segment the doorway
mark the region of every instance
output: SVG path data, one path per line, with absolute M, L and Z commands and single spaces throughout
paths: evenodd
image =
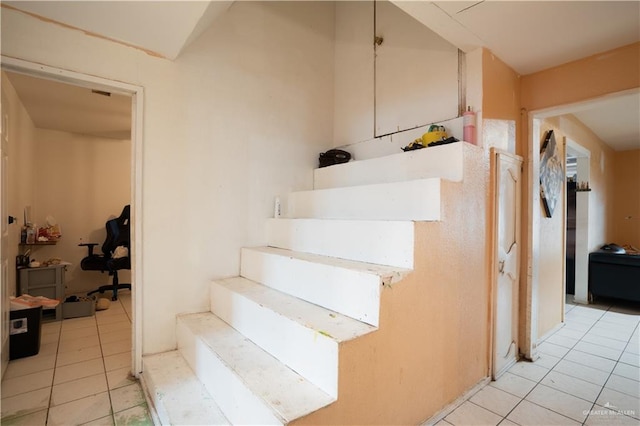
M 143 91 L 142 87 L 73 72 L 17 59 L 2 57 L 2 70 L 47 80 L 68 84 L 75 87 L 79 87 L 104 94 L 111 93 L 128 96 L 130 100 L 130 118 L 131 122 L 129 155 L 130 171 L 127 181 L 130 190 L 131 220 L 131 241 L 130 254 L 131 258 L 132 308 L 132 342 L 131 359 L 132 373 L 138 376 L 141 371 L 141 335 L 142 325 L 140 320 L 142 307 L 141 298 L 143 282 L 142 277 L 142 263 L 140 258 L 141 234 L 141 221 L 142 205 L 140 196 L 142 184 L 142 129 Z M 102 224 L 109 218 L 103 217 Z M 1 314 L 5 315 L 4 305 Z
M 572 273 L 573 283 L 573 298 L 575 303 L 588 304 L 588 257 L 589 237 L 588 233 L 589 223 L 589 195 L 590 190 L 587 186 L 590 178 L 590 151 L 570 139 L 566 143 L 568 189 L 567 196 L 567 212 L 569 216 L 570 206 L 570 201 L 572 202 L 573 214 L 572 218 L 567 217 L 567 279 Z M 569 263 L 570 243 L 573 256 L 573 262 Z M 568 182 L 571 175 L 573 182 Z M 567 281 L 567 289 L 569 290 L 569 281 Z M 574 227 L 569 234 L 570 227 Z M 571 191 L 568 190 L 571 183 Z

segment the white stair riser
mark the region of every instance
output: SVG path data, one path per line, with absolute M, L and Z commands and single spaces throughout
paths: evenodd
M 328 394 L 333 397 L 337 397 L 338 359 L 338 343 L 326 335 L 322 334 L 322 330 L 312 330 L 297 322 L 279 314 L 217 283 L 213 282 L 211 286 L 211 311 L 256 344 Z
M 178 319 L 177 330 L 178 349 L 196 375 L 215 400 L 222 411 L 232 424 L 282 424 L 281 420 L 277 418 L 261 399 L 252 393 L 233 371 L 231 366 L 226 365 L 213 353 L 209 347 Z
M 266 253 L 261 251 L 244 248 L 241 253 L 241 275 L 247 278 L 280 291 L 377 327 L 379 320 L 379 308 L 382 279 L 377 275 L 335 266 L 311 262 L 294 258 Z
M 371 263 L 409 268 L 413 268 L 414 232 L 414 223 L 410 221 L 367 221 L 345 220 L 289 219 L 270 219 L 267 223 L 267 242 L 269 246 L 309 253 Z
M 343 219 L 366 220 L 400 220 L 433 221 L 440 220 L 440 179 L 434 178 L 402 182 L 296 192 L 290 194 L 288 202 L 287 217 L 294 218 Z
M 463 173 L 463 143 L 455 143 L 409 152 L 402 152 L 397 154 L 360 161 L 355 161 L 314 170 L 314 189 L 321 189 L 404 181 L 437 177 L 457 182 L 462 181 Z

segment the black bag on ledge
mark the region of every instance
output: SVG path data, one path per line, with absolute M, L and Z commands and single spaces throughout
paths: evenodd
M 332 149 L 324 153 L 320 153 L 319 158 L 319 167 L 321 168 L 332 165 L 337 164 L 345 163 L 351 160 L 351 153 L 342 150 L 336 149 Z

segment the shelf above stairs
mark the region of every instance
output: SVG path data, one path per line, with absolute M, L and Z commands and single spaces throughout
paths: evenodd
M 440 179 L 462 179 L 463 144 L 452 144 L 372 160 L 356 161 L 315 171 L 315 190 L 292 193 L 288 196 L 287 218 L 267 220 L 267 247 L 242 248 L 240 276 L 213 281 L 210 286 L 211 312 L 183 315 L 177 317 L 178 350 L 143 357 L 143 379 L 162 424 L 288 424 L 332 403 L 339 398 L 338 360 L 341 346 L 385 326 L 379 323 L 381 293 L 385 288 L 401 281 L 413 269 L 414 249 L 414 221 L 440 219 Z

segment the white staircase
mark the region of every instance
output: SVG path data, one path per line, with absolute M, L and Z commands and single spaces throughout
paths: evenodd
M 272 219 L 267 222 L 267 247 L 242 248 L 240 276 L 214 281 L 210 286 L 211 312 L 178 316 L 177 322 L 178 350 L 143 357 L 143 378 L 162 424 L 285 424 L 305 416 L 339 399 L 339 363 L 341 347 L 385 325 L 379 323 L 381 294 L 385 288 L 399 282 L 414 266 L 414 220 L 440 220 L 440 176 L 454 181 L 462 179 L 463 144 L 451 144 L 387 157 L 338 165 L 315 171 L 315 189 L 290 194 L 285 218 Z

